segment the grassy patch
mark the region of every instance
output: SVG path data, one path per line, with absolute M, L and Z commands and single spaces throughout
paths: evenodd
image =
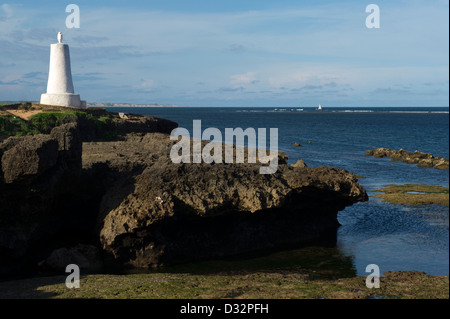
M 77 117 L 85 113 L 81 112 L 48 112 L 46 113 L 40 113 L 33 116 L 27 121 L 12 115 L 4 116 L 0 116 L 0 135 L 9 136 L 20 136 L 40 134 L 49 134 L 54 127 L 77 120 Z
M 340 253 L 336 247 L 309 247 L 289 251 L 277 252 L 269 255 L 250 258 L 207 261 L 169 267 L 157 270 L 147 270 L 124 274 L 100 274 L 82 275 L 79 289 L 68 289 L 65 284 L 66 276 L 34 278 L 0 283 L 0 298 L 49 298 L 76 299 L 80 298 L 107 299 L 317 299 L 321 298 L 332 299 L 364 299 L 378 297 L 396 299 L 420 298 L 421 299 L 449 299 L 449 276 L 436 277 L 427 275 L 422 272 L 404 272 L 386 273 L 381 279 L 380 289 L 368 289 L 365 283 L 366 278 L 357 276 L 352 261 Z
M 355 277 L 330 280 L 322 279 L 310 279 L 306 273 L 292 271 L 286 272 L 254 272 L 238 274 L 220 273 L 207 275 L 183 273 L 161 273 L 118 275 L 90 275 L 82 277 L 80 283 L 80 289 L 68 289 L 65 285 L 65 277 L 47 277 L 0 283 L 0 298 L 62 298 L 66 299 L 77 298 L 112 299 L 261 299 L 364 299 L 377 297 L 396 299 L 449 299 L 449 283 L 448 276 L 438 277 L 433 277 L 420 272 L 405 272 L 387 273 L 381 279 L 380 289 L 368 289 L 365 284 L 365 277 Z
M 100 117 L 80 111 L 67 110 L 69 111 L 42 112 L 34 115 L 27 121 L 12 115 L 8 115 L 0 116 L 0 137 L 19 136 L 42 134 L 49 134 L 53 128 L 68 123 L 79 121 L 84 121 L 84 123 L 90 123 L 94 128 L 96 137 L 105 140 L 112 140 L 117 137 L 117 133 L 114 128 L 112 116 L 107 114 Z M 25 104 L 23 107 L 27 107 Z
M 421 272 L 409 272 L 387 273 L 381 279 L 381 289 L 370 289 L 366 287 L 365 278 L 357 276 L 351 258 L 343 256 L 336 247 L 309 247 L 294 250 L 278 252 L 268 255 L 242 259 L 213 260 L 169 267 L 157 270 L 136 271 L 125 274 L 100 274 L 82 275 L 79 289 L 68 289 L 65 284 L 66 276 L 36 278 L 0 283 L 0 298 L 49 298 L 76 299 L 80 298 L 107 299 L 317 299 L 321 298 L 332 299 L 364 299 L 378 297 L 397 299 L 419 298 L 424 299 L 449 298 L 449 283 L 448 276 L 434 277 Z
M 449 205 L 449 188 L 445 187 L 429 185 L 408 184 L 404 185 L 385 185 L 385 187 L 376 191 L 377 192 L 382 192 L 385 194 L 380 194 L 374 195 L 374 197 L 381 198 L 385 201 L 394 204 L 411 205 L 411 206 L 432 204 Z
M 32 116 L 29 121 L 29 124 L 34 127 L 40 132 L 45 134 L 49 134 L 53 128 L 61 125 L 66 123 L 75 122 L 79 116 L 82 116 L 83 112 L 68 111 L 66 112 L 43 112 Z
M 44 134 L 48 134 L 53 128 L 63 124 L 78 121 L 83 121 L 91 122 L 94 126 L 97 137 L 107 140 L 113 140 L 117 136 L 117 132 L 109 127 L 112 121 L 112 117 L 109 115 L 105 115 L 98 117 L 84 112 L 76 111 L 65 111 L 63 112 L 42 112 L 31 117 L 29 123 L 39 131 Z
M 18 117 L 10 115 L 7 116 L 0 116 L 0 136 L 21 136 L 39 134 L 39 130 L 34 127 L 27 122 Z

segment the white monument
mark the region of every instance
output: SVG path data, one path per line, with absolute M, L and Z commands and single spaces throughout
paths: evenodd
M 58 106 L 75 107 L 86 107 L 86 102 L 80 100 L 80 95 L 74 93 L 74 89 L 72 79 L 70 57 L 69 46 L 62 43 L 63 36 L 61 32 L 59 32 L 57 38 L 59 43 L 51 44 L 49 75 L 46 94 L 42 94 L 40 102 L 41 104 Z

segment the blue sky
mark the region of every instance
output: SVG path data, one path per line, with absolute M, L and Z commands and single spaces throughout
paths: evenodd
M 64 42 L 70 45 L 75 91 L 89 102 L 161 103 L 188 106 L 263 106 L 278 107 L 345 106 L 449 106 L 449 0 L 367 1 L 268 1 L 264 0 L 190 1 L 117 1 L 18 1 L 0 2 L 0 100 L 24 100 L 37 101 L 46 89 L 49 58 L 49 45 L 56 42 L 57 31 L 64 33 Z M 368 14 L 364 10 L 369 3 L 376 3 L 381 9 L 381 29 L 368 29 L 365 24 Z M 77 4 L 82 12 L 80 29 L 67 29 L 65 7 L 71 3 Z

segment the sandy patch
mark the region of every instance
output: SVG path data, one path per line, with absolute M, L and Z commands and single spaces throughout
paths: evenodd
M 34 115 L 42 112 L 42 110 L 32 110 L 28 111 L 24 110 L 16 110 L 6 109 L 5 111 L 13 115 L 21 118 L 27 121 L 31 118 L 30 117 Z

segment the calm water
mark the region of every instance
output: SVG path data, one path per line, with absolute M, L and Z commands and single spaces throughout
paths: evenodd
M 449 186 L 449 172 L 430 168 L 420 168 L 413 165 L 365 156 L 364 152 L 369 149 L 381 147 L 411 151 L 417 150 L 448 158 L 449 154 L 449 119 L 448 108 L 372 108 L 360 109 L 352 108 L 332 109 L 320 112 L 309 109 L 302 111 L 295 109 L 241 108 L 112 108 L 111 111 L 148 115 L 169 119 L 192 132 L 192 120 L 202 120 L 202 128 L 217 127 L 224 133 L 225 128 L 279 128 L 279 150 L 285 152 L 289 157 L 289 163 L 294 163 L 301 158 L 311 167 L 328 166 L 342 168 L 366 177 L 359 181 L 371 196 L 381 185 L 392 184 L 424 184 Z M 369 202 L 356 204 L 339 213 L 339 220 L 342 225 L 339 229 L 337 247 L 344 256 L 351 256 L 358 275 L 366 275 L 365 268 L 368 264 L 376 264 L 380 266 L 381 272 L 403 270 L 420 270 L 432 275 L 449 275 L 449 208 L 435 205 L 411 208 L 406 206 L 383 203 L 378 199 L 371 197 Z M 300 143 L 303 147 L 294 147 L 292 143 Z

